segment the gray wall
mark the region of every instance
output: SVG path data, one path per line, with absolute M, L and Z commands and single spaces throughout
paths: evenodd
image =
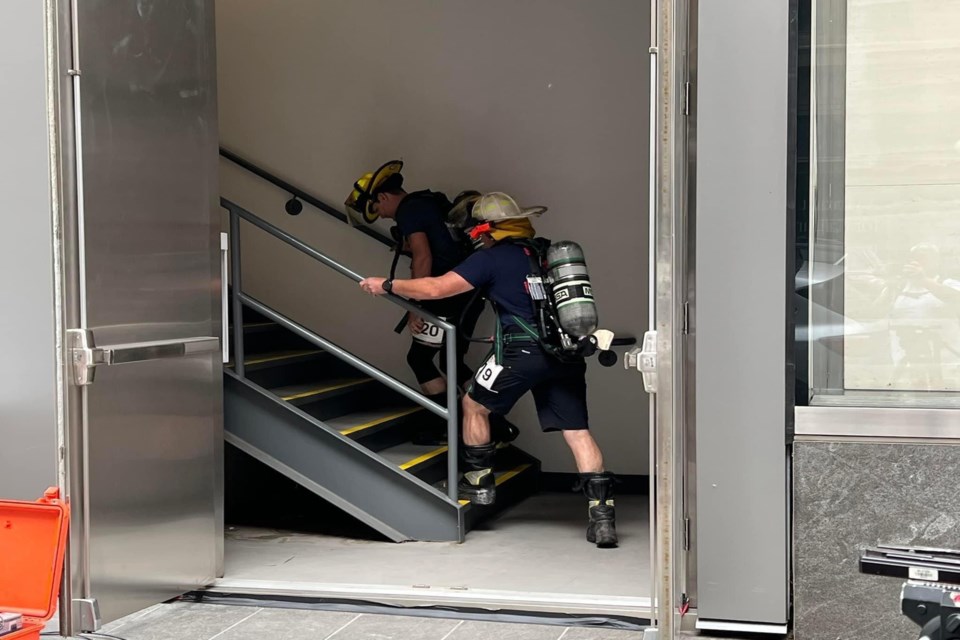
M 0 215 L 5 228 L 0 235 L 0 292 L 3 302 L 0 317 L 0 332 L 5 342 L 0 378 L 0 498 L 37 499 L 46 487 L 57 484 L 57 426 L 53 259 L 53 248 L 44 35 L 44 3 L 36 0 L 6 0 L 0 4 L 0 80 L 5 98 L 0 103 Z
M 646 321 L 646 254 L 648 6 L 628 0 L 591 3 L 578 0 L 404 1 L 351 0 L 263 2 L 255 0 L 219 0 L 217 7 L 221 142 L 332 203 L 341 204 L 358 174 L 394 157 L 403 157 L 409 186 L 445 190 L 450 196 L 465 188 L 508 191 L 523 203 L 548 205 L 551 209 L 536 225 L 545 237 L 576 239 L 584 245 L 604 326 L 642 336 Z M 403 357 L 409 341 L 391 332 L 401 314 L 389 305 L 357 294 L 354 285 L 332 277 L 271 239 L 250 232 L 244 234 L 245 290 L 412 383 Z M 646 399 L 639 377 L 620 368 L 604 369 L 593 362 L 588 377 L 592 423 L 611 469 L 623 473 L 646 473 Z M 223 163 L 221 183 L 224 194 L 369 275 L 386 273 L 391 256 L 380 246 L 309 210 L 295 220 L 282 215 L 283 194 Z M 520 445 L 542 458 L 548 471 L 574 471 L 572 461 L 560 438 L 541 436 L 528 398 L 513 414 L 524 430 Z
M 898 612 L 901 580 L 859 574 L 858 561 L 864 547 L 886 544 L 957 549 L 960 545 L 960 502 L 953 470 L 959 453 L 958 446 L 907 444 L 827 443 L 800 442 L 795 445 L 795 637 L 799 640 L 896 640 L 918 636 L 918 628 Z
M 698 574 L 698 613 L 701 618 L 784 624 L 787 616 L 787 481 L 785 435 L 786 249 L 789 3 L 764 0 L 708 0 L 700 2 L 696 113 L 697 122 L 696 263 L 696 438 Z

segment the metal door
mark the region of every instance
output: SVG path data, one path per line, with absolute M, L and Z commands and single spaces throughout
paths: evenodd
M 213 0 L 185 0 L 122 2 L 63 0 L 59 27 L 62 71 L 73 79 L 64 87 L 61 120 L 73 135 L 64 144 L 64 184 L 75 182 L 74 198 L 65 195 L 67 303 L 75 303 L 73 328 L 66 332 L 75 419 L 68 426 L 69 493 L 74 507 L 68 592 L 73 604 L 67 631 L 85 630 L 213 581 L 223 543 L 218 502 L 222 425 L 220 246 L 217 201 L 217 128 Z

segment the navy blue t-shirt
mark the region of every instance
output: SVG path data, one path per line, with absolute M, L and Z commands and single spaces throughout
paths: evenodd
M 510 316 L 515 315 L 532 325 L 536 326 L 536 321 L 533 302 L 526 289 L 526 277 L 532 273 L 530 259 L 522 246 L 510 243 L 499 243 L 488 249 L 482 249 L 475 252 L 453 270 L 476 289 L 486 289 L 486 295 L 499 307 L 502 326 L 506 329 L 517 326 Z
M 408 237 L 417 232 L 425 232 L 430 247 L 432 258 L 431 276 L 440 276 L 448 272 L 462 260 L 464 256 L 462 248 L 453 238 L 443 218 L 444 213 L 438 200 L 429 192 L 417 192 L 408 195 L 400 202 L 396 216 L 396 223 L 402 235 Z

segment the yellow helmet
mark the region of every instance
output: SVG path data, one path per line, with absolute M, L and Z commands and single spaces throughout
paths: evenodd
M 387 186 L 398 188 L 402 185 L 403 178 L 400 173 L 404 163 L 399 160 L 394 160 L 383 165 L 375 171 L 363 174 L 353 185 L 353 190 L 345 202 L 345 206 L 361 215 L 363 220 L 368 223 L 373 223 L 379 217 L 371 209 L 372 205 L 376 200 L 377 194 Z

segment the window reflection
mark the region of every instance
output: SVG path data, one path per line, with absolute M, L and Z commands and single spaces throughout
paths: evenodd
M 808 345 L 807 360 L 800 365 L 810 403 L 893 406 L 957 406 L 960 387 L 960 44 L 954 29 L 960 22 L 960 3 L 953 0 L 813 0 L 811 22 L 810 165 L 809 210 L 797 239 L 808 241 L 798 252 L 798 346 Z

